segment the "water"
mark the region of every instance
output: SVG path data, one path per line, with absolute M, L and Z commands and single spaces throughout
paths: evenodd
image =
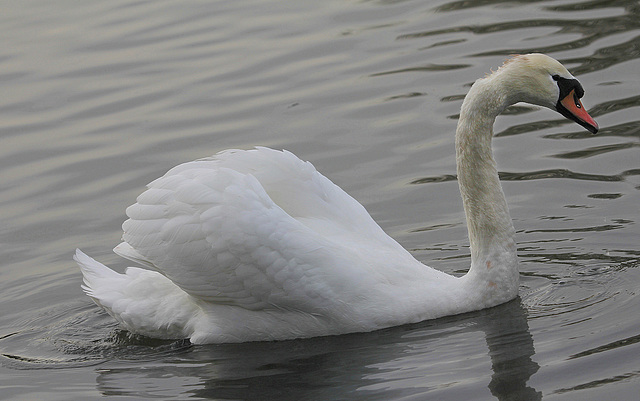
M 640 284 L 640 153 L 640 75 L 640 7 L 636 1 L 548 1 L 528 2 L 400 1 L 86 2 L 33 0 L 3 4 L 0 16 L 0 255 L 0 398 L 10 400 L 85 400 L 110 398 L 339 400 L 636 399 L 640 385 L 640 297 L 636 294 Z M 82 293 L 80 273 L 70 258 L 76 246 L 120 271 L 128 264 L 109 252 L 119 241 L 124 211 L 146 184 L 176 164 L 227 149 L 261 145 L 289 149 L 313 165 L 365 205 L 381 226 L 423 262 L 452 274 L 462 274 L 470 264 L 465 225 L 455 177 L 453 134 L 461 101 L 471 82 L 499 65 L 509 54 L 542 51 L 562 61 L 581 81 L 587 92 L 584 102 L 603 129 L 596 137 L 552 112 L 518 104 L 497 120 L 494 147 L 517 233 L 521 266 L 520 299 L 490 310 L 371 333 L 275 343 L 200 346 L 135 337 L 121 330 Z

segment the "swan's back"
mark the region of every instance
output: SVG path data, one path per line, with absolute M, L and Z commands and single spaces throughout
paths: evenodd
M 290 152 L 259 147 L 251 150 L 231 150 L 222 152 L 210 158 L 201 160 L 212 170 L 229 169 L 241 174 L 253 176 L 272 201 L 289 215 L 299 220 L 312 224 L 321 220 L 327 220 L 338 226 L 349 229 L 360 226 L 367 230 L 380 229 L 361 204 L 317 171 L 311 163 L 303 161 Z M 191 168 L 187 162 L 184 167 Z
M 360 204 L 322 175 L 309 162 L 303 162 L 291 153 L 259 148 L 247 151 L 227 151 L 213 157 L 179 165 L 148 185 L 147 189 L 127 211 L 129 218 L 123 225 L 125 242 L 116 248 L 117 253 L 156 269 L 197 300 L 213 305 L 233 306 L 249 310 L 286 310 L 325 316 L 336 319 L 353 315 L 353 310 L 372 289 L 370 304 L 380 283 L 400 280 L 393 270 L 379 269 L 380 261 L 387 256 L 391 265 L 417 263 L 404 249 L 384 233 Z

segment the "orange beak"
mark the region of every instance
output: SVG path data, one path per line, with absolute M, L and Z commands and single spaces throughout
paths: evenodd
M 557 107 L 559 112 L 568 118 L 573 120 L 594 134 L 598 131 L 599 127 L 595 120 L 588 114 L 577 95 L 575 94 L 575 90 L 571 90 L 569 94 L 559 101 Z

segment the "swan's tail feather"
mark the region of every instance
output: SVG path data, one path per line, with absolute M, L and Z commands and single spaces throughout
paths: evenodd
M 112 316 L 125 328 L 135 333 L 160 338 L 189 338 L 192 333 L 186 324 L 192 316 L 197 315 L 198 309 L 187 294 L 160 273 L 133 267 L 129 267 L 124 274 L 120 274 L 85 254 L 78 249 L 73 257 L 80 268 L 83 275 L 82 289 L 99 306 Z
M 102 283 L 107 282 L 122 281 L 122 275 L 112 270 L 103 264 L 98 262 L 84 253 L 77 248 L 73 258 L 80 268 L 83 275 L 83 281 L 82 288 L 86 294 L 94 299 L 97 298 L 96 289 L 100 287 Z

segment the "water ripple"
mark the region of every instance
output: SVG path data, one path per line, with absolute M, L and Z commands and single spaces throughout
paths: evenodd
M 469 398 L 538 399 L 545 393 L 597 398 L 588 388 L 606 387 L 612 398 L 630 399 L 619 384 L 637 378 L 637 323 L 627 317 L 637 315 L 640 262 L 637 197 L 640 187 L 638 161 L 640 130 L 638 77 L 640 10 L 637 0 L 473 1 L 275 2 L 271 1 L 178 3 L 138 1 L 85 2 L 32 0 L 5 7 L 0 15 L 0 138 L 0 246 L 3 259 L 0 325 L 0 374 L 13 384 L 0 390 L 8 398 L 96 398 L 116 393 L 181 399 L 199 395 L 280 395 L 292 389 L 297 399 Z M 496 133 L 495 151 L 517 232 L 523 298 L 488 311 L 360 336 L 229 347 L 195 347 L 180 343 L 159 343 L 124 333 L 81 292 L 79 274 L 69 257 L 78 245 L 121 271 L 126 264 L 109 251 L 120 240 L 124 210 L 150 181 L 178 163 L 207 156 L 223 149 L 264 145 L 293 150 L 362 202 L 381 225 L 422 261 L 458 275 L 468 269 L 470 257 L 456 179 L 454 133 L 460 105 L 471 83 L 514 53 L 545 51 L 564 62 L 586 88 L 585 103 L 602 127 L 595 136 L 550 111 L 523 105 L 512 106 L 496 121 Z M 99 364 L 93 369 L 68 370 Z

